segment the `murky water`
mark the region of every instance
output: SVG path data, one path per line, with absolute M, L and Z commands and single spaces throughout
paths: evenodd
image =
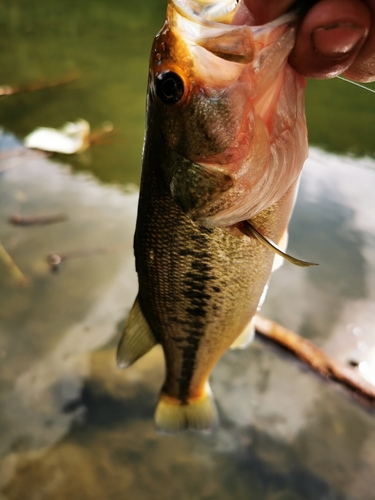
M 163 377 L 163 359 L 157 348 L 124 373 L 115 366 L 115 349 L 121 327 L 137 291 L 132 251 L 137 195 L 130 183 L 137 184 L 143 135 L 143 115 L 149 46 L 164 17 L 164 0 L 141 3 L 113 1 L 49 2 L 0 0 L 2 84 L 19 84 L 45 76 L 52 79 L 79 69 L 81 77 L 67 86 L 0 99 L 0 123 L 6 130 L 0 136 L 0 169 L 12 167 L 0 174 L 0 240 L 30 283 L 24 287 L 16 286 L 8 269 L 0 263 L 0 498 L 5 500 L 64 499 L 146 499 L 151 498 L 285 500 L 373 500 L 373 473 L 375 466 L 375 419 L 342 392 L 318 379 L 285 356 L 257 341 L 247 350 L 225 354 L 212 375 L 212 387 L 220 410 L 221 426 L 213 435 L 160 436 L 153 429 L 153 414 Z M 356 361 L 364 376 L 373 381 L 375 370 L 375 220 L 373 216 L 375 160 L 340 156 L 313 149 L 303 175 L 299 197 L 290 228 L 290 253 L 319 263 L 320 267 L 304 270 L 285 264 L 272 278 L 269 294 L 262 312 L 319 344 L 342 362 Z M 311 141 L 335 152 L 374 155 L 374 96 L 338 82 L 312 82 L 307 104 Z M 87 118 L 94 128 L 109 119 L 119 134 L 108 144 L 94 147 L 76 158 L 37 158 L 27 155 L 8 160 L 9 151 L 19 146 L 16 137 L 22 138 L 38 125 L 57 126 L 75 117 Z M 46 226 L 21 227 L 8 224 L 9 214 L 66 214 L 69 220 Z M 52 253 L 67 255 L 57 272 L 52 272 L 46 257 Z

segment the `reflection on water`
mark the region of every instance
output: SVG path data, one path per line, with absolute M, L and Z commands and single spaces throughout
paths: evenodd
M 109 499 L 182 498 L 277 500 L 368 500 L 373 493 L 375 419 L 331 386 L 302 370 L 297 364 L 257 341 L 246 351 L 226 353 L 212 375 L 212 385 L 221 416 L 221 426 L 214 434 L 165 436 L 154 433 L 153 414 L 164 373 L 162 354 L 157 348 L 126 371 L 120 372 L 115 365 L 115 349 L 121 327 L 137 291 L 132 251 L 137 195 L 116 187 L 102 186 L 90 175 L 74 174 L 66 167 L 42 157 L 5 171 L 0 178 L 0 239 L 31 283 L 25 288 L 15 288 L 7 278 L 0 281 L 0 329 L 0 408 L 1 498 L 5 500 L 38 499 Z M 302 178 L 300 194 L 291 226 L 290 253 L 321 263 L 318 269 L 298 269 L 286 263 L 273 277 L 263 313 L 311 338 L 341 361 L 370 362 L 374 348 L 375 224 L 371 216 L 375 170 L 374 161 L 343 158 L 312 150 Z M 105 255 L 95 254 L 64 261 L 58 273 L 51 273 L 45 258 L 50 252 L 117 246 L 119 252 Z M 69 219 L 56 225 L 28 227 L 11 226 L 6 220 L 10 213 L 30 214 L 66 213 Z M 14 138 L 2 135 L 0 149 L 14 147 Z
M 71 160 L 73 167 L 78 170 L 89 170 L 105 182 L 138 183 L 144 127 L 144 114 L 149 54 L 153 38 L 162 25 L 165 16 L 166 0 L 144 0 L 140 2 L 117 0 L 62 0 L 50 0 L 43 2 L 36 0 L 1 0 L 0 5 L 0 59 L 1 71 L 0 84 L 20 84 L 34 81 L 40 78 L 57 79 L 76 70 L 80 76 L 78 80 L 65 86 L 0 98 L 0 125 L 22 138 L 39 126 L 61 127 L 65 122 L 85 118 L 95 130 L 106 120 L 112 122 L 118 135 L 105 146 L 97 146 Z M 337 152 L 349 151 L 355 154 L 375 155 L 373 132 L 375 128 L 374 95 L 336 79 L 332 81 L 310 81 L 307 90 L 307 116 L 310 142 Z
M 104 122 L 109 120 L 114 125 L 117 136 L 105 146 L 98 146 L 73 159 L 74 167 L 80 170 L 89 170 L 105 181 L 138 183 L 144 124 L 144 112 L 149 53 L 153 38 L 162 25 L 165 12 L 166 0 L 149 0 L 141 2 L 118 0 L 107 1 L 103 0 L 50 0 L 43 2 L 36 0 L 1 0 L 0 5 L 0 23 L 2 35 L 0 39 L 0 59 L 1 71 L 0 84 L 20 84 L 34 81 L 44 77 L 50 80 L 58 79 L 74 71 L 80 75 L 78 80 L 65 86 L 0 98 L 0 125 L 23 138 L 38 126 L 61 127 L 65 122 L 84 117 L 96 130 Z
M 157 348 L 126 371 L 120 373 L 115 364 L 115 350 L 120 330 L 137 291 L 132 245 L 138 195 L 127 184 L 138 182 L 144 123 L 144 105 L 150 44 L 164 17 L 165 0 L 148 0 L 141 2 L 92 0 L 0 1 L 0 60 L 2 71 L 0 84 L 21 84 L 43 77 L 53 79 L 78 69 L 81 78 L 68 86 L 0 99 L 0 125 L 13 134 L 0 133 L 0 173 L 0 207 L 0 240 L 30 282 L 26 288 L 15 287 L 6 266 L 0 262 L 0 500 L 172 499 L 331 500 L 368 500 L 373 498 L 373 473 L 375 465 L 375 419 L 341 393 L 303 370 L 290 359 L 256 341 L 248 350 L 227 353 L 213 372 L 212 385 L 220 410 L 221 426 L 213 435 L 160 436 L 154 432 L 153 415 L 164 372 L 162 354 Z M 340 361 L 356 365 L 365 378 L 375 380 L 375 225 L 373 213 L 374 160 L 332 156 L 313 148 L 304 172 L 299 196 L 290 228 L 290 254 L 321 263 L 317 269 L 298 269 L 286 263 L 273 277 L 263 314 L 312 339 Z M 335 151 L 374 155 L 374 97 L 337 80 L 330 82 L 309 82 L 307 108 L 310 141 Z M 4 159 L 9 149 L 20 146 L 14 136 L 23 137 L 39 125 L 56 127 L 80 117 L 87 119 L 94 129 L 107 119 L 113 123 L 118 134 L 114 141 L 67 160 L 32 157 Z M 49 226 L 18 227 L 7 223 L 9 214 L 45 215 L 65 213 L 69 220 Z M 57 273 L 51 273 L 45 257 L 54 252 L 69 252 L 77 257 L 62 262 Z M 119 185 L 101 185 L 97 179 Z

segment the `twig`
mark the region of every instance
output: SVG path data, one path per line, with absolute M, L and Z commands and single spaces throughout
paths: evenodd
M 97 130 L 90 133 L 88 140 L 89 140 L 90 145 L 92 145 L 99 142 L 100 143 L 105 139 L 115 136 L 116 134 L 114 130 L 113 124 L 109 122 L 104 122 L 101 128 Z
M 45 225 L 50 224 L 61 222 L 68 220 L 68 216 L 66 214 L 62 214 L 33 216 L 23 216 L 17 214 L 9 216 L 8 221 L 14 225 L 23 226 Z
M 85 249 L 81 249 L 73 251 L 67 252 L 52 253 L 47 256 L 47 261 L 51 267 L 51 271 L 58 271 L 60 264 L 64 261 L 76 258 L 86 257 L 94 255 L 106 255 L 121 252 L 125 247 L 125 245 L 117 245 L 110 247 L 97 247 Z
M 361 402 L 365 402 L 367 406 L 375 407 L 375 386 L 365 381 L 358 373 L 332 358 L 310 341 L 301 337 L 295 333 L 270 320 L 257 315 L 255 318 L 255 324 L 256 332 L 262 337 L 280 346 L 288 351 L 325 379 L 329 379 L 339 384 L 350 391 L 355 396 L 360 398 Z
M 51 156 L 51 153 L 48 153 L 40 151 L 33 150 L 23 147 L 15 148 L 0 154 L 0 174 L 4 172 L 13 168 L 18 167 L 33 161 Z
M 14 282 L 19 285 L 23 285 L 23 286 L 28 284 L 28 280 L 15 263 L 11 257 L 0 242 L 0 260 L 5 264 L 9 271 L 11 275 Z
M 79 78 L 78 72 L 72 72 L 58 79 L 49 81 L 45 79 L 40 79 L 31 83 L 22 85 L 4 85 L 0 86 L 0 96 L 7 96 L 16 94 L 20 93 L 46 89 L 55 87 L 67 84 Z

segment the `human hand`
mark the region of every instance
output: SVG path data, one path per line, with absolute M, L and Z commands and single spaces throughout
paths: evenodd
M 289 59 L 291 65 L 304 76 L 316 78 L 331 78 L 343 72 L 348 78 L 362 82 L 375 81 L 375 0 L 318 0 L 307 12 L 302 19 L 298 28 L 295 47 Z M 294 4 L 294 0 L 242 0 L 252 14 L 254 23 L 261 24 L 271 21 L 284 13 Z

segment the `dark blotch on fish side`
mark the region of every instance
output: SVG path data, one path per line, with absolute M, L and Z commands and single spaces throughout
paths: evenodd
M 210 264 L 210 254 L 206 251 L 200 251 L 200 246 L 205 246 L 207 242 L 207 236 L 203 233 L 194 233 L 190 238 L 199 245 L 198 250 L 194 251 L 188 249 L 183 252 L 186 257 L 193 257 L 190 265 L 190 269 L 185 275 L 183 282 L 184 288 L 182 292 L 184 296 L 188 299 L 188 304 L 185 310 L 188 313 L 187 318 L 183 323 L 183 329 L 187 335 L 183 342 L 178 342 L 178 347 L 182 352 L 182 363 L 180 375 L 178 382 L 179 386 L 178 393 L 179 398 L 183 405 L 187 403 L 191 381 L 195 368 L 198 349 L 205 330 L 208 304 L 211 297 L 209 291 L 212 278 L 212 267 Z
M 205 292 L 204 291 L 205 289 L 203 285 L 198 283 L 196 287 L 194 289 L 184 290 L 183 293 L 184 296 L 192 300 L 197 299 L 201 302 L 201 301 L 205 301 L 209 300 L 211 296 Z M 191 281 L 185 281 L 184 284 L 189 285 L 190 285 Z

